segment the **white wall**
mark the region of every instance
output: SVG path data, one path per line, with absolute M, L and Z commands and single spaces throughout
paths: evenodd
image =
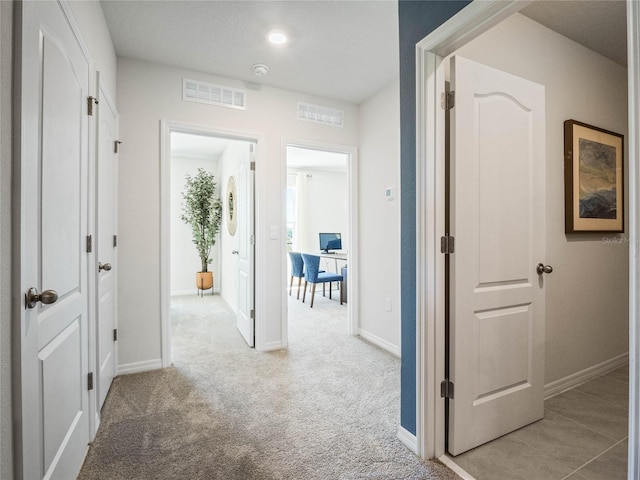
M 333 101 L 268 87 L 252 85 L 247 91 L 248 110 L 244 111 L 181 101 L 183 76 L 239 88 L 247 88 L 239 81 L 128 59 L 118 59 L 118 107 L 120 114 L 120 129 L 123 148 L 119 160 L 119 256 L 121 267 L 119 271 L 119 353 L 121 365 L 139 362 L 155 362 L 161 358 L 159 266 L 160 262 L 160 178 L 159 123 L 161 119 L 207 126 L 213 128 L 260 135 L 263 141 L 257 148 L 256 182 L 257 302 L 263 308 L 259 312 L 257 339 L 264 349 L 280 348 L 282 308 L 284 295 L 282 282 L 273 280 L 284 278 L 284 222 L 281 202 L 283 197 L 281 143 L 283 137 L 347 145 L 358 145 L 357 107 L 347 103 Z M 345 110 L 345 128 L 337 128 L 296 120 L 297 101 L 322 104 Z M 271 227 L 280 232 L 277 238 L 270 238 Z
M 301 252 L 319 252 L 319 232 L 336 232 L 342 234 L 342 244 L 344 252 L 348 249 L 349 241 L 348 218 L 349 192 L 348 177 L 346 172 L 325 171 L 314 169 L 289 169 L 289 173 L 301 176 L 302 182 L 296 183 L 302 187 L 297 191 L 298 203 L 298 217 L 300 225 L 296 226 L 299 237 L 298 244 Z M 346 155 L 344 160 L 346 169 Z M 333 264 L 330 271 L 334 271 Z
M 622 235 L 620 243 L 609 243 L 603 238 L 615 236 L 598 234 L 564 235 L 563 121 L 573 119 L 627 135 L 627 72 L 625 68 L 581 46 L 521 15 L 517 14 L 456 52 L 463 56 L 545 85 L 546 89 L 546 231 L 547 235 L 545 263 L 553 266 L 554 272 L 546 277 L 546 350 L 545 383 L 551 383 L 628 352 L 628 235 Z
M 12 158 L 11 154 L 12 116 L 12 91 L 11 87 L 12 73 L 12 26 L 13 2 L 0 2 L 0 478 L 13 479 L 12 423 L 11 382 L 11 304 L 12 295 L 11 281 L 11 183 Z
M 396 354 L 400 355 L 400 186 L 400 129 L 399 84 L 397 80 L 360 105 L 360 168 L 359 183 L 360 227 L 359 244 L 360 258 L 359 287 L 362 300 L 360 304 L 360 334 L 377 342 Z M 394 201 L 386 201 L 385 189 L 389 187 L 395 188 Z M 391 303 L 391 311 L 386 311 L 387 298 Z
M 100 79 L 111 99 L 116 102 L 116 56 L 103 12 L 99 0 L 84 0 L 82 1 L 70 1 L 69 4 L 81 32 L 82 38 L 89 51 L 95 70 L 100 71 Z M 92 92 L 95 87 L 91 86 Z
M 225 150 L 220 159 L 220 176 L 223 205 L 223 220 L 221 228 L 221 284 L 221 295 L 229 306 L 236 312 L 238 305 L 238 257 L 230 252 L 239 249 L 239 236 L 237 231 L 233 236 L 229 234 L 227 217 L 228 211 L 227 198 L 229 177 L 233 176 L 236 187 L 236 198 L 243 193 L 238 191 L 239 183 L 238 178 L 239 166 L 243 158 L 250 154 L 249 143 L 245 142 L 232 141 Z
M 200 167 L 213 174 L 216 185 L 216 196 L 220 196 L 220 180 L 218 159 L 189 158 L 171 157 L 171 238 L 170 242 L 171 258 L 171 295 L 196 294 L 196 272 L 202 271 L 201 262 L 195 246 L 193 243 L 191 226 L 186 224 L 180 219 L 183 203 L 182 193 L 185 187 L 185 177 L 187 173 L 194 177 Z M 218 251 L 220 247 L 219 236 L 211 252 L 212 263 L 208 266 L 208 270 L 214 273 L 214 291 L 219 291 L 220 264 Z

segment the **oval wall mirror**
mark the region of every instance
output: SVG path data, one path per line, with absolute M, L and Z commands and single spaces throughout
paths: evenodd
M 233 236 L 236 232 L 237 222 L 237 218 L 235 209 L 236 205 L 236 189 L 234 177 L 230 176 L 228 180 L 227 189 L 227 203 L 226 207 L 227 217 L 227 223 L 229 234 Z

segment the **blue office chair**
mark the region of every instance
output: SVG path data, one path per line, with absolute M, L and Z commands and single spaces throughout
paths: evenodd
M 290 261 L 291 265 L 291 274 L 289 290 L 289 294 L 291 297 L 294 276 L 298 278 L 298 290 L 297 299 L 299 299 L 299 296 L 302 278 L 304 277 L 304 264 L 301 253 L 297 252 L 289 252 Z
M 343 300 L 342 294 L 343 290 L 342 285 L 343 279 L 342 275 L 326 272 L 320 272 L 319 269 L 320 257 L 316 255 L 305 254 L 301 254 L 304 264 L 305 285 L 303 295 L 303 304 L 305 300 L 307 287 L 308 282 L 312 284 L 311 295 L 311 301 L 310 308 L 314 307 L 313 306 L 316 286 L 319 282 L 323 284 L 323 292 L 324 290 L 324 284 L 328 282 L 340 282 L 340 303 L 342 306 Z M 329 290 L 329 297 L 331 300 L 331 287 Z

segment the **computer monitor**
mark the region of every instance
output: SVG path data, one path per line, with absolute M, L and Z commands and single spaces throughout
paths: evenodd
M 327 253 L 331 250 L 342 250 L 341 233 L 319 233 L 320 250 Z

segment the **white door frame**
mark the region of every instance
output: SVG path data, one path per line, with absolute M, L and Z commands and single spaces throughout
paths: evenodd
M 261 167 L 264 143 L 263 137 L 258 134 L 228 130 L 202 125 L 191 124 L 166 120 L 160 120 L 160 269 L 160 286 L 161 346 L 162 368 L 170 367 L 172 362 L 170 316 L 170 187 L 171 132 L 175 132 L 198 135 L 227 138 L 233 140 L 247 141 L 256 144 L 255 194 L 256 206 L 254 211 L 255 223 L 255 231 L 261 231 L 262 224 L 260 212 L 260 193 L 264 190 L 261 186 L 263 176 Z M 260 273 L 266 271 L 260 267 L 264 257 L 264 247 L 260 241 L 256 241 L 254 260 L 255 301 L 254 308 L 256 313 L 255 326 L 255 350 L 262 350 L 265 343 L 264 336 L 264 328 L 258 312 L 266 312 L 266 299 L 263 285 L 267 284 L 265 279 L 259 279 Z
M 444 88 L 444 69 L 443 58 L 529 4 L 531 1 L 511 0 L 485 0 L 472 2 L 416 45 L 416 111 L 417 133 L 416 164 L 416 217 L 417 227 L 416 344 L 417 438 L 418 454 L 424 458 L 442 457 L 445 453 L 445 426 L 444 403 L 440 397 L 439 385 L 444 376 L 444 259 L 440 252 L 439 239 L 444 233 L 444 112 L 441 108 L 441 98 Z M 638 205 L 640 190 L 640 170 L 637 164 L 640 147 L 640 18 L 640 3 L 627 0 L 629 118 L 629 197 L 630 275 L 629 298 L 630 346 L 629 479 L 640 480 L 640 452 L 636 451 L 640 443 L 640 396 L 637 391 L 640 381 L 640 295 L 637 290 L 640 285 L 640 246 L 638 238 L 640 223 L 640 209 Z
M 287 158 L 286 147 L 291 146 L 347 155 L 347 171 L 349 191 L 348 225 L 349 231 L 349 244 L 347 245 L 349 270 L 347 284 L 348 300 L 347 304 L 348 320 L 348 334 L 353 335 L 359 335 L 359 308 L 358 275 L 359 269 L 358 246 L 358 159 L 356 147 L 292 138 L 283 138 L 281 144 L 281 183 L 282 187 L 281 208 L 283 221 L 282 226 L 281 238 L 286 239 L 286 197 L 287 175 Z M 286 285 L 283 280 L 281 289 L 282 309 L 282 347 L 286 348 L 288 344 L 288 298 Z M 282 243 L 282 271 L 287 272 L 287 261 L 286 242 Z

